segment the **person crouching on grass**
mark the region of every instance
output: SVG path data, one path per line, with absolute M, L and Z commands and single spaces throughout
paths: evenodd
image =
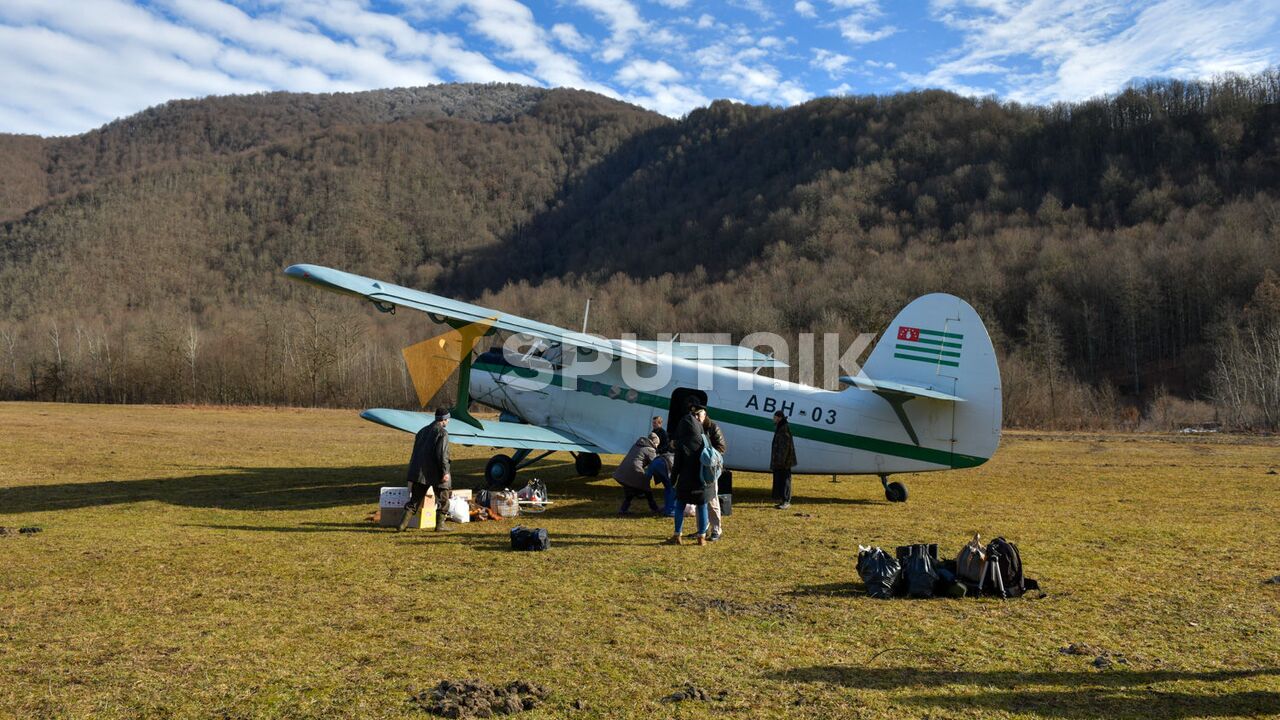
M 617 515 L 624 516 L 628 514 L 631 501 L 642 496 L 646 500 L 652 513 L 657 514 L 659 510 L 650 486 L 649 476 L 646 471 L 657 456 L 657 447 L 660 441 L 659 436 L 654 433 L 639 438 L 615 470 L 612 477 L 622 486 L 624 496 Z
M 705 408 L 697 404 L 692 404 L 688 412 L 676 425 L 671 440 L 675 455 L 676 486 L 677 498 L 680 503 L 694 505 L 697 522 L 697 545 L 705 545 L 708 522 L 708 511 L 706 501 L 706 488 L 703 483 L 701 469 L 701 454 L 703 446 L 703 421 L 705 417 Z M 674 533 L 665 544 L 682 545 L 681 535 L 684 519 L 683 508 L 678 507 L 674 517 Z
M 673 455 L 668 452 L 656 456 L 645 471 L 645 477 L 664 487 L 664 500 L 662 514 L 668 517 L 674 517 L 677 510 L 676 492 L 672 475 L 674 463 Z

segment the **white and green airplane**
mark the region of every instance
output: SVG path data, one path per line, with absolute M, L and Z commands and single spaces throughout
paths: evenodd
M 890 474 L 972 468 L 986 462 L 998 447 L 1001 431 L 1001 382 L 993 346 L 978 313 L 962 299 L 948 294 L 927 294 L 908 304 L 893 320 L 856 376 L 840 377 L 844 390 L 832 391 L 760 375 L 759 369 L 784 365 L 770 357 L 738 346 L 610 339 L 562 328 L 326 267 L 302 264 L 285 269 L 287 276 L 329 290 L 366 299 L 386 313 L 398 306 L 418 310 L 456 329 L 481 325 L 485 333 L 506 332 L 533 339 L 531 350 L 516 354 L 496 347 L 473 357 L 470 346 L 462 355 L 457 404 L 448 436 L 456 444 L 514 449 L 513 455 L 497 454 L 488 461 L 485 474 L 490 486 L 510 486 L 518 470 L 559 450 L 573 454 L 578 473 L 591 477 L 601 472 L 600 454 L 623 454 L 650 429 L 654 415 L 667 415 L 672 428 L 689 401 L 697 400 L 723 429 L 729 449 L 724 461 L 730 470 L 769 471 L 775 410 L 787 415 L 796 446 L 796 474 L 877 475 L 890 501 L 905 501 L 908 492 L 902 483 L 889 481 Z M 370 408 L 361 417 L 412 434 L 433 420 L 430 413 Z M 500 410 L 500 420 L 476 420 L 466 411 L 472 401 Z

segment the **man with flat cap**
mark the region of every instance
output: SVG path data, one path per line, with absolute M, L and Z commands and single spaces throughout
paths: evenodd
M 422 510 L 428 488 L 434 489 L 436 504 L 435 531 L 446 532 L 447 507 L 451 494 L 451 481 L 447 425 L 450 418 L 449 410 L 441 407 L 435 411 L 435 420 L 417 432 L 407 474 L 407 480 L 411 490 L 411 496 L 398 529 L 402 531 L 407 528 L 410 517 Z

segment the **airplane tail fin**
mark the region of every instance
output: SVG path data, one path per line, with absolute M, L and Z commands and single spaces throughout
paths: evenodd
M 967 302 L 953 295 L 938 293 L 918 297 L 898 313 L 868 357 L 857 386 L 885 397 L 910 439 L 918 445 L 951 448 L 954 467 L 974 466 L 988 459 L 998 446 L 1002 424 L 1001 380 L 993 346 L 981 318 Z

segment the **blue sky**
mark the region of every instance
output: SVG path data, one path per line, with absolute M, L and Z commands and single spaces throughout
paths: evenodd
M 1275 0 L 1143 0 L 1127 3 L 1092 0 L 791 0 L 787 2 L 671 0 L 298 0 L 286 3 L 269 0 L 0 0 L 0 131 L 60 135 L 80 133 L 166 100 L 273 90 L 332 92 L 462 81 L 499 81 L 593 90 L 676 117 L 718 98 L 787 106 L 823 95 L 886 93 L 928 86 L 1031 103 L 1081 99 L 1118 90 L 1136 78 L 1207 77 L 1227 72 L 1254 72 L 1280 62 L 1280 4 Z

